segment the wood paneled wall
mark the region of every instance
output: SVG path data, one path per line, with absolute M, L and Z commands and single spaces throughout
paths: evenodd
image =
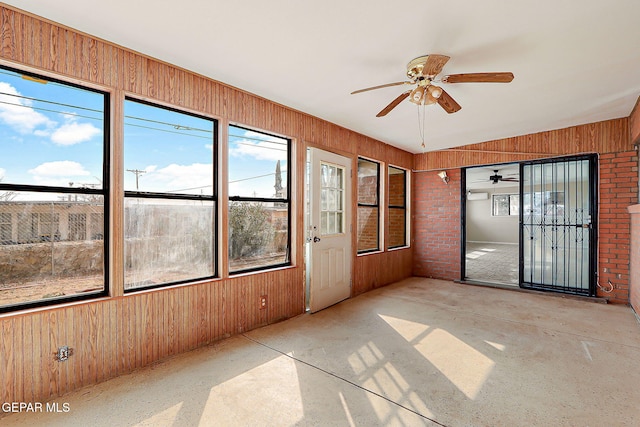
M 411 169 L 413 158 L 411 154 L 319 119 L 240 90 L 4 5 L 0 5 L 0 63 L 107 91 L 112 95 L 112 195 L 111 297 L 0 315 L 0 398 L 3 402 L 40 401 L 128 372 L 169 356 L 201 346 L 216 340 L 303 313 L 304 309 L 303 208 L 303 186 L 306 146 L 310 145 L 352 156 L 354 166 L 359 155 Z M 220 119 L 222 141 L 227 124 L 236 123 L 287 136 L 294 140 L 295 166 L 292 205 L 293 267 L 232 278 L 226 276 L 226 262 L 221 261 L 223 279 L 125 295 L 122 289 L 122 160 L 122 104 L 125 94 Z M 412 249 L 403 249 L 366 256 L 354 257 L 353 290 L 354 295 L 408 276 L 411 272 Z M 54 352 L 62 345 L 73 347 L 74 353 L 66 363 L 54 361 Z M 268 308 L 259 310 L 259 295 L 268 295 Z M 220 202 L 225 224 L 224 188 Z M 220 253 L 226 253 L 224 229 Z M 357 230 L 355 214 L 352 229 Z
M 632 144 L 640 144 L 640 97 L 639 97 L 629 117 L 630 140 Z
M 419 171 L 442 169 L 448 169 L 479 165 L 504 163 L 585 153 L 611 153 L 627 151 L 634 149 L 629 140 L 629 122 L 628 117 L 606 121 L 508 138 L 416 155 L 414 159 L 414 170 Z

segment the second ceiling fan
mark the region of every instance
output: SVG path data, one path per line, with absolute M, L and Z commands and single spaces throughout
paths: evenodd
M 511 72 L 468 73 L 447 75 L 438 80 L 434 80 L 451 57 L 444 55 L 432 54 L 415 58 L 407 64 L 407 76 L 410 81 L 395 82 L 353 91 L 352 94 L 393 86 L 406 85 L 417 85 L 413 89 L 405 91 L 379 112 L 375 117 L 381 117 L 386 115 L 406 98 L 418 105 L 427 105 L 437 103 L 448 113 L 454 113 L 460 110 L 461 106 L 440 86 L 436 86 L 434 82 L 449 84 L 450 83 L 480 83 L 484 82 L 495 83 L 510 83 L 514 77 Z

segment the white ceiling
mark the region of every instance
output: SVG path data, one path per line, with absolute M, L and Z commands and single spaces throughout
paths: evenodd
M 466 190 L 471 190 L 475 191 L 484 190 L 493 190 L 507 188 L 519 187 L 519 182 L 499 181 L 495 184 L 489 177 L 497 173 L 505 178 L 519 179 L 519 164 L 502 164 L 500 165 L 482 167 L 475 167 L 466 169 Z
M 196 72 L 415 153 L 421 151 L 417 107 L 406 100 L 384 118 L 375 118 L 376 113 L 407 88 L 396 86 L 350 96 L 352 90 L 404 80 L 407 61 L 430 52 L 451 56 L 441 75 L 470 72 L 512 71 L 516 78 L 509 84 L 470 83 L 445 85 L 446 90 L 463 108 L 450 116 L 436 104 L 429 107 L 426 116 L 426 151 L 628 116 L 640 94 L 640 0 L 539 0 L 535 1 L 473 0 L 443 1 L 423 0 L 324 0 L 320 1 L 264 0 L 223 1 L 219 0 L 146 1 L 124 0 L 97 1 L 93 0 L 10 0 L 5 2 L 65 25 Z

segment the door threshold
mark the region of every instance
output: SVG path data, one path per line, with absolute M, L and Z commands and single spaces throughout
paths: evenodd
M 507 290 L 525 293 L 557 297 L 581 301 L 585 301 L 595 303 L 608 304 L 608 300 L 605 298 L 591 297 L 565 293 L 522 288 L 516 285 L 509 285 L 497 283 L 469 280 L 454 280 L 455 283 L 477 286 L 487 287 Z

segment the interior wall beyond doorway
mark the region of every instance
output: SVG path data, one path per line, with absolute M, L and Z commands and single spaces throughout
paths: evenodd
M 519 228 L 518 215 L 512 215 L 496 216 L 492 215 L 492 197 L 495 193 L 499 195 L 506 194 L 519 194 L 519 187 L 504 187 L 498 189 L 484 188 L 476 191 L 488 194 L 487 198 L 476 200 L 468 199 L 466 203 L 466 242 L 484 242 L 501 243 L 518 244 Z

